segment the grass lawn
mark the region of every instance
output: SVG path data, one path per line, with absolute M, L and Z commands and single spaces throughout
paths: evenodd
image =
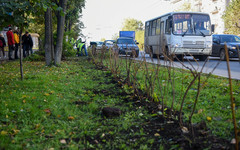
M 166 128 L 161 124 L 148 125 L 154 120 L 158 118 L 144 105 L 138 105 L 134 100 L 134 96 L 124 86 L 113 80 L 110 71 L 105 71 L 99 70 L 85 58 L 81 57 L 62 62 L 61 67 L 46 67 L 44 62 L 32 62 L 26 61 L 23 63 L 24 67 L 24 80 L 20 81 L 19 62 L 15 61 L 5 63 L 0 65 L 1 76 L 0 81 L 0 149 L 58 149 L 62 148 L 71 149 L 168 149 L 170 144 L 170 148 L 175 149 L 182 146 L 177 142 L 172 140 L 172 137 L 167 139 L 162 138 L 161 134 L 169 134 L 162 131 Z M 207 87 L 209 90 L 202 91 L 197 110 L 204 110 L 200 113 L 197 112 L 194 118 L 195 122 L 206 120 L 206 116 L 211 116 L 212 120 L 208 124 L 214 135 L 220 135 L 226 139 L 230 140 L 233 136 L 231 121 L 230 101 L 228 97 L 227 80 L 214 77 L 208 83 Z M 122 113 L 119 117 L 109 118 L 104 117 L 101 112 L 103 107 L 116 107 L 121 109 Z M 239 103 L 239 98 L 237 97 L 240 85 L 240 82 L 234 82 L 234 95 Z M 191 98 L 184 107 L 184 112 L 187 113 L 188 105 L 192 105 Z M 206 143 L 206 148 L 211 148 L 211 143 Z M 235 103 L 238 109 L 239 104 Z M 141 73 L 138 77 L 141 78 Z

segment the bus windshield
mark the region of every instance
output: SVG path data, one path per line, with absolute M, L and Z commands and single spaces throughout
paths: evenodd
M 173 34 L 178 35 L 183 35 L 181 36 L 190 35 L 207 36 L 211 35 L 211 27 L 210 18 L 208 15 L 200 14 L 174 14 L 173 17 Z

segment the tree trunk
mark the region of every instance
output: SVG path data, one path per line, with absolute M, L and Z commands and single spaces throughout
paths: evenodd
M 59 65 L 61 62 L 62 53 L 63 45 L 64 28 L 65 20 L 65 14 L 63 15 L 62 16 L 60 12 L 58 12 L 57 19 L 57 38 L 56 45 L 55 58 L 54 63 L 55 61 L 55 65 Z M 60 0 L 59 3 L 60 7 L 62 7 L 64 14 L 66 10 L 66 8 L 67 0 Z
M 53 32 L 52 19 L 53 21 L 52 16 L 52 11 L 50 11 L 50 26 L 51 24 L 50 28 L 51 32 L 50 31 L 51 35 L 51 52 L 52 56 L 51 54 L 52 60 L 54 60 L 54 53 L 55 55 L 54 49 L 54 45 Z
M 51 65 L 52 59 L 52 50 L 51 33 L 52 35 L 51 31 L 52 33 L 51 28 L 51 11 L 49 7 L 45 13 L 45 47 L 44 45 L 45 49 L 45 57 L 46 65 L 49 66 Z

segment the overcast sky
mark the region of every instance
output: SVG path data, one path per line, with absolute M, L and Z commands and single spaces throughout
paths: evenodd
M 164 14 L 172 11 L 171 4 L 170 6 L 169 1 L 159 0 L 86 0 L 85 8 L 83 11 L 83 15 L 81 19 L 86 27 L 83 31 L 83 34 L 88 37 L 87 42 L 92 41 L 99 41 L 103 38 L 108 39 L 112 39 L 113 35 L 117 33 L 121 30 L 124 19 L 131 18 L 135 19 L 140 20 L 144 23 L 145 21 Z

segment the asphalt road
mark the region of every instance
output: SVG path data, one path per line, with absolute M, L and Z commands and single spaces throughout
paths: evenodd
M 220 62 L 219 57 L 209 57 L 209 59 L 203 69 L 203 73 L 208 73 L 212 72 L 212 74 L 228 78 L 229 77 L 228 75 L 227 62 L 225 61 L 221 61 Z M 232 79 L 240 80 L 240 62 L 238 58 L 231 58 L 230 61 L 230 65 L 231 75 Z M 204 61 L 201 61 L 195 62 L 193 58 L 191 57 L 185 57 L 183 63 L 186 66 L 192 69 L 194 69 L 194 68 L 199 71 L 201 71 L 204 63 Z M 159 63 L 162 65 L 167 65 L 170 63 L 166 63 L 163 58 L 162 59 L 161 57 L 159 62 L 158 59 L 151 59 L 149 55 L 144 55 L 144 53 L 145 52 L 141 52 L 139 56 L 138 60 L 143 60 L 143 57 L 145 56 L 147 62 L 151 63 L 155 63 L 155 64 Z M 182 64 L 176 60 L 173 61 L 173 66 L 179 68 L 184 68 Z M 215 67 L 215 71 L 214 69 Z

